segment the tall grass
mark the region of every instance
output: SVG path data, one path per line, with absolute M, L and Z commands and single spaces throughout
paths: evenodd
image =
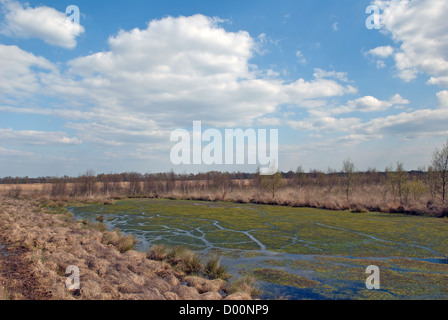
M 229 278 L 230 276 L 227 271 L 227 268 L 221 264 L 221 260 L 218 256 L 214 255 L 213 255 L 208 258 L 208 260 L 205 265 L 204 272 L 208 277 L 216 279 L 221 279 L 225 280 Z
M 244 275 L 244 276 L 232 281 L 227 287 L 226 290 L 228 294 L 241 293 L 246 293 L 250 295 L 251 297 L 255 297 L 261 294 L 261 290 L 256 286 L 256 280 L 254 276 L 250 275 Z
M 126 252 L 130 250 L 134 249 L 135 245 L 137 241 L 133 235 L 124 235 L 118 230 L 116 230 L 112 232 L 105 232 L 103 235 L 103 242 L 106 244 L 111 244 L 115 247 L 122 253 Z
M 147 258 L 158 261 L 163 261 L 168 263 L 177 269 L 189 275 L 194 274 L 203 275 L 211 279 L 221 279 L 225 280 L 230 277 L 225 266 L 221 265 L 219 256 L 210 256 L 204 264 L 200 255 L 185 247 L 179 246 L 170 247 L 163 244 L 157 244 L 150 248 L 147 254 Z

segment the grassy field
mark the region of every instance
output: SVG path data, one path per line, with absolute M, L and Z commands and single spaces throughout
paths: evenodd
M 134 234 L 148 246 L 162 243 L 170 245 L 185 245 L 195 250 L 219 253 L 225 255 L 243 253 L 243 257 L 269 256 L 273 253 L 283 253 L 282 258 L 266 260 L 254 268 L 241 262 L 238 272 L 242 274 L 252 274 L 264 283 L 282 287 L 287 285 L 313 293 L 310 297 L 317 297 L 325 299 L 408 299 L 417 298 L 448 299 L 448 266 L 417 259 L 441 259 L 448 256 L 448 219 L 380 213 L 355 213 L 348 211 L 331 211 L 315 209 L 220 202 L 206 202 L 151 199 L 117 201 L 114 205 L 102 205 L 86 206 L 70 209 L 79 218 L 94 218 L 101 215 L 109 225 Z M 370 291 L 365 289 L 366 269 L 368 265 L 378 265 L 381 269 L 383 288 L 378 291 Z M 303 259 L 300 254 L 310 258 Z

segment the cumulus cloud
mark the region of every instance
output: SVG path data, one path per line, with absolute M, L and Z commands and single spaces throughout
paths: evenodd
M 347 133 L 351 136 L 364 137 L 363 139 L 356 140 L 358 141 L 365 139 L 382 137 L 379 132 L 374 132 L 375 126 L 382 127 L 386 121 L 382 118 L 377 122 L 372 120 L 363 123 L 361 119 L 353 116 L 337 117 L 334 115 L 343 114 L 350 114 L 354 112 L 363 112 L 361 113 L 386 111 L 394 106 L 399 106 L 408 104 L 411 102 L 397 93 L 388 100 L 381 100 L 371 96 L 365 96 L 353 100 L 349 100 L 345 105 L 333 108 L 324 105 L 308 110 L 308 116 L 301 120 L 286 120 L 285 123 L 295 130 L 302 131 L 310 131 L 331 133 L 332 132 Z M 390 126 L 391 128 L 399 122 L 397 121 L 391 121 Z M 406 112 L 401 115 L 408 115 Z M 379 129 L 380 133 L 383 130 Z
M 386 58 L 390 56 L 394 53 L 395 49 L 390 46 L 379 46 L 381 47 L 377 47 L 368 51 L 368 54 L 374 56 L 382 58 Z
M 390 57 L 391 56 L 392 56 L 395 51 L 394 47 L 388 46 L 382 46 L 369 50 L 370 51 L 364 53 L 365 56 L 372 60 L 376 61 L 377 67 L 380 69 L 386 67 L 385 59 Z
M 193 120 L 201 120 L 215 126 L 252 125 L 256 119 L 276 111 L 279 105 L 283 103 L 298 104 L 302 101 L 327 97 L 340 96 L 356 90 L 352 87 L 342 84 L 336 79 L 317 78 L 310 80 L 301 79 L 288 83 L 251 68 L 249 61 L 256 52 L 256 41 L 245 31 L 229 32 L 220 27 L 220 20 L 197 14 L 189 17 L 169 17 L 151 21 L 145 29 L 123 30 L 108 39 L 110 50 L 78 58 L 69 62 L 70 69 L 67 74 L 80 81 L 65 81 L 71 85 L 57 89 L 61 93 L 75 93 L 99 108 L 113 112 L 117 115 L 131 113 L 150 118 L 163 127 L 191 125 Z M 56 78 L 51 85 L 56 87 L 59 82 Z
M 448 87 L 448 76 L 442 76 L 440 77 L 432 77 L 428 80 L 428 84 L 433 85 L 438 85 L 442 87 Z
M 170 130 L 191 127 L 193 121 L 200 120 L 207 126 L 224 127 L 235 127 L 261 125 L 275 118 L 275 114 L 284 103 L 294 107 L 313 108 L 324 105 L 326 99 L 355 93 L 356 89 L 350 85 L 345 73 L 316 69 L 313 79 L 283 80 L 278 75 L 273 77 L 269 70 L 259 70 L 251 65 L 249 61 L 258 51 L 257 42 L 246 31 L 230 32 L 221 27 L 221 19 L 197 15 L 186 17 L 169 17 L 149 22 L 146 28 L 120 31 L 108 39 L 109 49 L 76 58 L 67 63 L 68 70 L 63 72 L 61 67 L 14 46 L 0 45 L 0 61 L 9 68 L 0 70 L 1 94 L 8 95 L 8 102 L 4 99 L 0 111 L 53 116 L 67 120 L 65 126 L 77 132 L 78 140 L 59 140 L 48 134 L 47 139 L 56 143 L 63 141 L 75 144 L 80 141 L 118 148 L 131 145 L 135 147 L 155 146 L 166 138 Z M 26 105 L 16 102 L 18 89 L 24 92 L 35 93 L 55 99 L 56 103 L 41 108 L 38 101 L 29 100 Z M 22 132 L 23 140 L 15 139 L 24 143 L 28 139 L 35 139 L 37 132 L 27 136 Z M 1 132 L 5 136 L 13 133 Z
M 362 112 L 375 112 L 384 111 L 389 109 L 394 106 L 408 105 L 411 101 L 404 99 L 401 95 L 397 93 L 392 97 L 388 100 L 381 100 L 375 97 L 371 96 L 366 96 L 358 98 L 353 100 L 349 100 L 346 105 L 335 108 L 330 111 L 335 114 L 339 113 Z
M 54 72 L 58 69 L 50 62 L 42 57 L 38 57 L 28 52 L 22 50 L 16 46 L 8 46 L 0 44 L 0 96 L 13 95 L 15 96 L 32 93 L 38 91 L 41 87 L 41 78 L 44 73 L 50 72 Z
M 43 40 L 47 44 L 58 46 L 69 49 L 73 49 L 77 44 L 76 39 L 80 34 L 84 33 L 84 28 L 80 25 L 67 18 L 66 14 L 49 7 L 41 6 L 33 8 L 28 5 L 23 5 L 13 0 L 1 0 L 0 2 L 4 16 L 4 21 L 0 27 L 0 32 L 4 35 L 21 38 L 35 38 Z
M 397 92 L 389 101 L 390 103 L 394 105 L 406 105 L 410 103 L 410 101 L 404 98 L 399 94 Z
M 390 36 L 399 46 L 393 55 L 398 74 L 400 78 L 407 82 L 416 78 L 419 73 L 429 74 L 432 78 L 431 82 L 446 85 L 446 78 L 448 74 L 448 21 L 446 18 L 446 12 L 448 12 L 448 2 L 444 0 L 418 1 L 403 0 L 397 1 L 376 0 L 372 2 L 381 8 L 380 18 L 381 22 L 382 32 Z M 375 52 L 389 56 L 392 51 L 390 48 L 379 49 Z

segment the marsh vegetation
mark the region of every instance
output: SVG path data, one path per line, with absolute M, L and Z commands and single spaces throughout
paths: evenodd
M 446 219 L 398 214 L 352 212 L 348 210 L 340 211 L 251 204 L 153 199 L 134 199 L 118 201 L 113 205 L 97 205 L 69 208 L 78 219 L 94 219 L 99 215 L 103 216 L 105 224 L 112 228 L 117 228 L 138 238 L 137 249 L 144 252 L 149 251 L 152 258 L 176 265 L 183 259 L 171 257 L 184 255 L 177 248 L 186 247 L 203 256 L 222 256 L 220 262 L 236 281 L 241 277 L 250 277 L 257 280 L 264 298 L 311 299 L 411 299 L 416 298 L 447 299 L 448 266 L 440 263 L 448 254 L 448 245 L 446 238 L 448 223 Z M 378 265 L 382 271 L 382 289 L 373 293 L 365 288 L 366 268 L 370 265 Z M 219 279 L 218 260 L 207 261 L 206 267 L 191 268 Z M 194 261 L 195 255 L 183 260 Z

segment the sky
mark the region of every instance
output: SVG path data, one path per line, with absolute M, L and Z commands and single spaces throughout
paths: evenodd
M 194 121 L 201 121 L 203 129 L 278 130 L 278 166 L 281 171 L 295 170 L 299 166 L 306 170 L 340 170 L 344 160 L 350 159 L 358 170 L 376 169 L 380 171 L 401 161 L 409 171 L 429 165 L 434 150 L 441 147 L 448 137 L 448 21 L 444 15 L 448 10 L 448 1 L 442 0 L 288 0 L 202 1 L 84 0 L 34 1 L 0 0 L 0 176 L 76 176 L 88 170 L 98 173 L 135 172 L 148 173 L 173 171 L 183 173 L 211 171 L 256 171 L 259 164 L 227 165 L 174 165 L 169 153 L 177 143 L 170 140 L 173 130 L 182 129 L 192 133 Z

